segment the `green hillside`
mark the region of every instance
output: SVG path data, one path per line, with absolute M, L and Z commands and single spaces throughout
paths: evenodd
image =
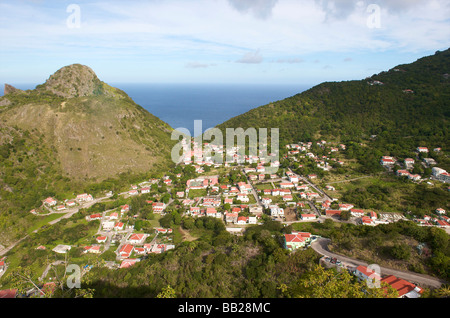
M 381 155 L 407 155 L 418 146 L 449 148 L 450 82 L 448 75 L 450 71 L 450 49 L 418 60 L 414 63 L 396 66 L 389 70 L 362 80 L 339 82 L 325 82 L 297 95 L 255 109 L 226 121 L 217 127 L 223 130 L 228 127 L 279 128 L 281 149 L 286 144 L 301 141 L 313 141 L 323 139 L 357 145 L 368 141 L 372 147 L 364 149 L 364 155 L 357 155 L 358 147 L 353 148 L 354 156 L 375 169 Z
M 119 185 L 122 179 L 127 179 L 134 175 L 164 170 L 171 165 L 170 152 L 173 143 L 170 138 L 172 128 L 137 104 L 124 92 L 101 82 L 90 68 L 77 64 L 64 67 L 51 76 L 44 84 L 37 86 L 35 90 L 22 91 L 9 88 L 8 93 L 0 99 L 0 132 L 0 234 L 21 233 L 32 221 L 29 210 L 40 205 L 42 200 L 50 194 L 65 199 L 80 191 L 107 189 L 112 190 Z M 112 183 L 104 180 L 117 180 Z

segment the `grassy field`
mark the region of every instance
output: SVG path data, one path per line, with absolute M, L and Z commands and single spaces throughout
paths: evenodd
M 257 183 L 259 184 L 255 184 L 254 187 L 255 187 L 257 191 L 268 189 L 272 189 L 273 188 L 271 183 Z
M 195 190 L 190 190 L 189 193 L 188 197 L 191 199 L 195 198 L 196 197 L 203 197 L 207 195 L 207 191 L 204 189 L 193 189 Z
M 58 213 L 54 213 L 56 214 L 51 214 L 47 216 L 43 217 L 37 217 L 37 221 L 28 229 L 27 234 L 29 234 L 47 224 L 50 222 L 63 216 L 65 214 Z
M 333 184 L 336 190 L 329 193 L 335 198 L 351 203 L 360 208 L 370 208 L 379 212 L 385 211 L 396 212 L 404 212 L 406 204 L 406 197 L 414 192 L 416 185 L 411 182 L 403 182 L 394 176 L 389 176 L 384 175 L 380 176 L 360 178 L 352 181 L 337 183 Z M 360 203 L 363 201 L 365 206 L 358 206 L 354 203 Z M 367 200 L 361 200 L 366 195 L 368 196 Z M 353 203 L 350 199 L 354 198 Z

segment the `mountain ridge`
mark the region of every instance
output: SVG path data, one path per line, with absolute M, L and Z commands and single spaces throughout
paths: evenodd
M 302 141 L 314 141 L 322 138 L 341 142 L 370 143 L 376 151 L 370 158 L 371 165 L 375 167 L 378 163 L 380 152 L 384 152 L 384 155 L 407 155 L 419 145 L 435 147 L 449 148 L 450 85 L 448 77 L 450 70 L 450 50 L 436 52 L 435 55 L 421 58 L 412 63 L 399 65 L 388 70 L 360 80 L 337 82 L 325 82 L 315 86 L 306 91 L 276 102 L 260 106 L 216 126 L 223 131 L 228 127 L 280 128 L 280 145 L 282 149 L 287 144 Z M 370 137 L 377 135 L 376 140 Z
M 173 165 L 170 155 L 172 145 L 171 134 L 173 128 L 137 104 L 124 92 L 100 81 L 91 69 L 83 66 L 76 65 L 62 68 L 54 74 L 44 83 L 31 90 L 22 91 L 16 90 L 8 91 L 0 100 L 0 156 L 0 226 L 0 233 L 11 237 L 11 232 L 23 232 L 33 221 L 27 212 L 40 205 L 45 197 L 51 195 L 63 199 L 76 193 L 89 192 L 94 193 L 103 190 L 119 191 L 122 183 L 137 175 L 148 176 L 152 173 L 160 173 Z

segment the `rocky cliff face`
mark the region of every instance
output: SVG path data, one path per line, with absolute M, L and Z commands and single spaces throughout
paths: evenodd
M 7 84 L 5 84 L 4 89 L 4 95 L 10 94 L 10 93 L 22 91 L 22 90 L 16 88 L 11 85 Z
M 87 66 L 79 64 L 73 64 L 64 67 L 55 72 L 46 82 L 38 87 L 38 89 L 48 91 L 61 97 L 67 98 L 106 95 L 112 97 L 116 97 L 117 93 L 116 90 L 99 80 L 94 71 Z

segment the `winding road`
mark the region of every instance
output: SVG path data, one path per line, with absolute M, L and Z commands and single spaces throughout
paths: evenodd
M 389 275 L 393 275 L 397 277 L 402 278 L 410 282 L 415 283 L 422 287 L 439 288 L 443 284 L 447 284 L 449 283 L 438 278 L 433 277 L 426 275 L 416 273 L 407 271 L 402 271 L 386 267 L 380 266 L 381 272 L 381 276 Z M 361 265 L 366 266 L 370 265 L 368 263 L 329 251 L 328 246 L 331 240 L 324 238 L 320 238 L 311 244 L 311 248 L 321 255 L 339 259 L 340 261 L 358 266 Z

